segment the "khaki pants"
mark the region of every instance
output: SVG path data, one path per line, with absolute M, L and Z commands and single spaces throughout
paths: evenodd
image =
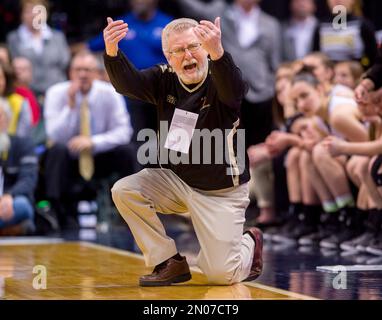
M 132 232 L 135 239 L 144 256 L 147 266 L 154 266 L 175 255 L 177 251 L 174 240 L 167 236 L 163 226 L 156 212 L 167 214 L 183 214 L 189 212 L 201 248 L 198 258 L 198 265 L 210 282 L 220 284 L 230 284 L 242 281 L 249 275 L 253 257 L 254 247 L 254 242 L 249 235 L 243 235 L 243 227 L 245 220 L 245 211 L 249 203 L 247 184 L 227 189 L 210 191 L 199 190 L 190 187 L 179 178 L 172 170 L 164 169 L 145 169 L 137 173 L 119 180 L 112 188 L 113 201 Z

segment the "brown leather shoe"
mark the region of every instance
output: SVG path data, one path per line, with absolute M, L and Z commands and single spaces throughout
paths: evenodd
M 255 227 L 251 227 L 246 231 L 244 232 L 249 234 L 255 242 L 255 249 L 252 263 L 251 270 L 249 276 L 243 281 L 250 281 L 254 280 L 260 276 L 262 272 L 263 264 L 262 252 L 263 248 L 263 238 L 262 231 L 259 229 Z
M 1 229 L 0 230 L 0 236 L 21 236 L 26 235 L 27 231 L 26 229 L 26 225 L 23 223 L 19 223 L 19 224 L 8 226 Z
M 145 275 L 139 278 L 139 286 L 168 286 L 174 283 L 179 283 L 187 281 L 191 279 L 191 274 L 185 256 L 180 261 L 173 258 L 168 259 L 155 267 L 153 273 L 149 275 Z

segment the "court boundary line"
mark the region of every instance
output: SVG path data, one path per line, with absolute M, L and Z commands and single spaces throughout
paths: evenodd
M 10 237 L 13 239 L 5 239 L 7 238 L 0 239 L 0 246 L 5 246 L 30 245 L 39 245 L 56 244 L 65 243 L 66 241 L 62 238 L 48 238 L 44 239 L 44 237 L 32 238 L 34 237 L 19 237 L 21 238 L 14 237 Z
M 317 298 L 306 295 L 297 293 L 286 290 L 273 287 L 258 283 L 242 282 L 244 284 L 248 286 L 260 289 L 269 291 L 274 293 L 281 294 L 294 299 L 305 300 L 321 300 Z M 79 243 L 82 245 L 102 250 L 116 253 L 131 257 L 134 257 L 144 261 L 144 257 L 140 254 L 121 249 L 109 247 L 104 245 L 97 244 L 84 241 L 74 242 L 75 243 Z M 190 270 L 197 273 L 202 274 L 199 268 L 195 267 L 191 267 Z

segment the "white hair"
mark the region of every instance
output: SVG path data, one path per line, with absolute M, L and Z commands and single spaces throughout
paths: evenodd
M 181 19 L 176 19 L 172 21 L 166 25 L 162 32 L 162 49 L 165 54 L 168 53 L 168 39 L 170 35 L 171 34 L 175 32 L 176 33 L 180 33 L 187 30 L 195 27 L 199 24 L 196 20 L 188 18 L 179 18 Z

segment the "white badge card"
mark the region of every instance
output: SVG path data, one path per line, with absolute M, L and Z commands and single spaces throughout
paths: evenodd
M 188 154 L 192 138 L 196 125 L 198 117 L 198 114 L 179 109 L 176 108 L 174 113 L 170 127 L 164 147 L 171 150 Z

